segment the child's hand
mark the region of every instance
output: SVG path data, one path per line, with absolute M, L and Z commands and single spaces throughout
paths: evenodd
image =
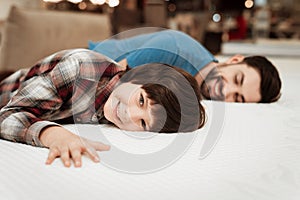
M 54 158 L 60 157 L 62 161 L 66 167 L 71 167 L 71 160 L 73 160 L 75 167 L 81 167 L 82 162 L 81 159 L 82 154 L 86 154 L 95 162 L 99 162 L 100 160 L 98 155 L 96 151 L 106 151 L 110 149 L 110 146 L 103 144 L 104 143 L 89 140 L 76 135 L 64 128 L 59 126 L 51 126 L 45 128 L 42 132 L 40 136 L 40 140 L 45 146 L 49 148 L 49 152 L 48 157 L 45 164 L 50 164 L 56 159 Z

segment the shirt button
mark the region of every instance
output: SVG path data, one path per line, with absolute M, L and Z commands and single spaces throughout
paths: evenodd
M 76 120 L 77 122 L 81 122 L 81 118 L 77 117 Z
M 94 114 L 91 119 L 92 122 L 97 122 L 98 120 L 97 116 L 98 115 Z

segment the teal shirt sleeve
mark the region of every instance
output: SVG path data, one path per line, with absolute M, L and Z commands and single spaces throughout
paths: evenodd
M 201 44 L 186 34 L 175 30 L 165 30 L 163 31 L 141 35 L 121 40 L 107 40 L 99 43 L 92 49 L 103 54 L 117 61 L 119 61 L 126 58 L 129 66 L 132 68 L 148 63 L 162 63 L 179 67 L 193 75 L 194 75 L 206 65 L 210 62 L 218 62 L 209 51 L 204 48 Z

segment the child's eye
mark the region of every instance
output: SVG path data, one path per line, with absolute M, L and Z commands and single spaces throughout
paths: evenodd
M 144 104 L 144 98 L 142 94 L 140 94 L 139 102 L 140 106 L 143 106 Z

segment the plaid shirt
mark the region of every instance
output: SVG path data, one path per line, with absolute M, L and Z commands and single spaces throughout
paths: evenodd
M 123 72 L 119 66 L 112 60 L 98 53 L 83 49 L 75 49 L 58 52 L 44 59 L 31 68 L 18 71 L 0 83 L 0 114 L 0 124 L 1 138 L 17 142 L 27 143 L 36 146 L 43 146 L 39 140 L 39 135 L 42 129 L 51 125 L 59 125 L 59 123 L 91 123 L 95 124 L 100 123 L 103 118 L 103 106 Z

